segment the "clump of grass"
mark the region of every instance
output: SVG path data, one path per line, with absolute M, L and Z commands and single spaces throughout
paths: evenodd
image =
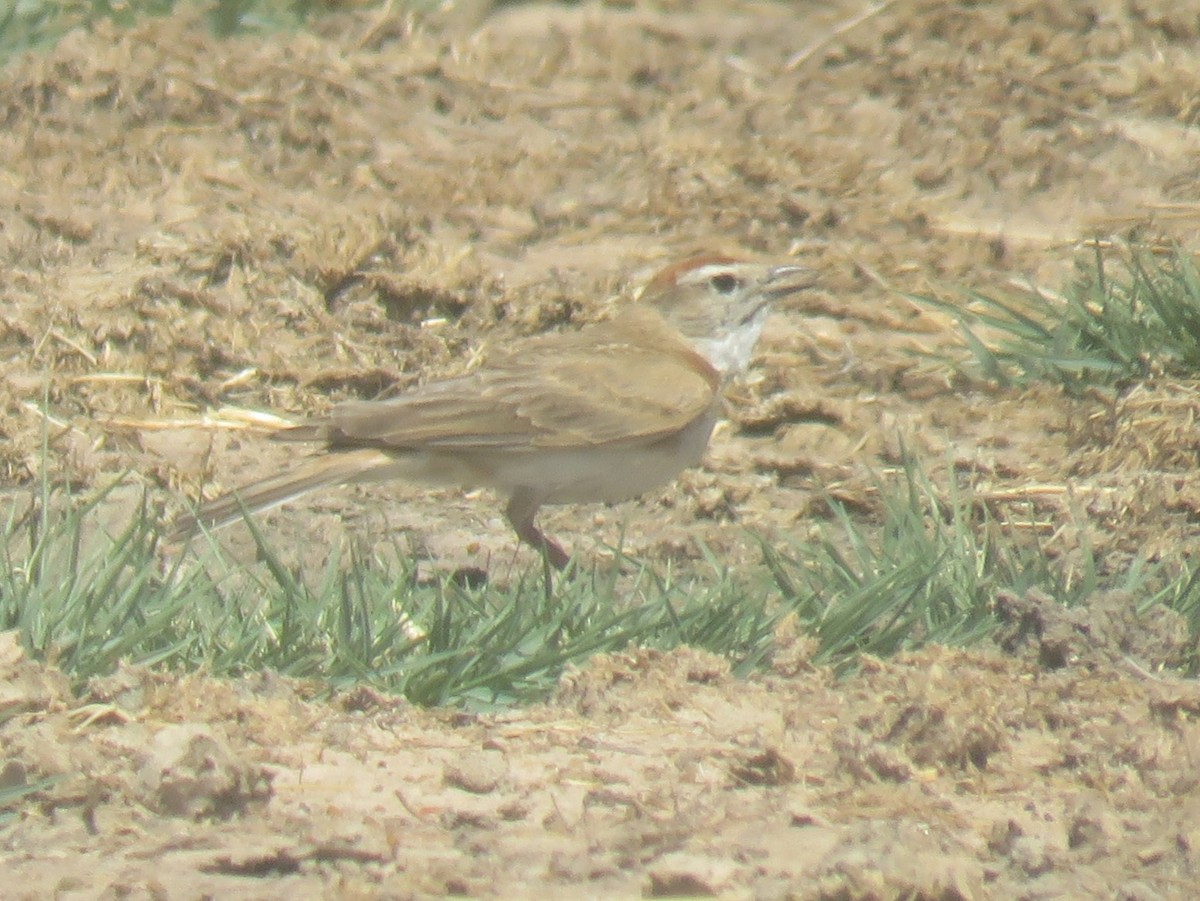
M 331 556 L 317 579 L 305 581 L 289 569 L 251 523 L 263 566 L 245 567 L 223 560 L 215 543 L 203 566 L 193 556 L 165 558 L 157 547 L 156 523 L 143 503 L 117 535 L 98 539 L 87 523 L 107 495 L 103 492 L 82 505 L 55 499 L 44 486 L 34 503 L 15 503 L 0 536 L 0 629 L 16 629 L 32 654 L 54 662 L 79 682 L 110 671 L 122 660 L 188 670 L 203 667 L 220 676 L 268 668 L 295 677 L 318 677 L 335 686 L 364 681 L 424 704 L 508 705 L 541 697 L 552 688 L 565 665 L 632 644 L 666 648 L 689 644 L 722 653 L 743 673 L 769 654 L 774 619 L 764 585 L 749 588 L 715 563 L 682 577 L 668 570 L 664 577 L 624 559 L 628 575 L 599 570 L 559 580 L 551 594 L 544 591 L 539 569 L 507 586 L 462 587 L 449 577 L 418 583 L 412 563 L 398 553 L 387 559 Z
M 1084 603 L 1098 590 L 1121 589 L 1144 599 L 1140 613 L 1161 602 L 1185 615 L 1194 634 L 1200 633 L 1200 577 L 1188 571 L 1173 574 L 1163 565 L 1137 561 L 1121 574 L 1105 578 L 1088 552 L 1079 567 L 1069 570 L 1059 567 L 1035 540 L 1018 540 L 989 517 L 986 506 L 975 503 L 968 489 L 938 489 L 919 466 L 909 459 L 893 485 L 882 487 L 882 521 L 869 529 L 834 500 L 828 501 L 833 514 L 817 539 L 782 551 L 764 547 L 766 561 L 782 594 L 784 604 L 819 641 L 814 660 L 845 669 L 862 653 L 883 656 L 929 643 L 963 646 L 986 639 L 998 625 L 993 603 L 1002 590 L 1020 595 L 1035 588 L 1067 606 Z
M 1123 587 L 1154 603 L 1167 601 L 1188 614 L 1194 630 L 1200 613 L 1200 589 L 1191 574 L 1170 582 L 1158 566 L 1131 566 L 1122 585 L 1104 585 L 1093 564 L 1064 577 L 1038 548 L 1013 541 L 964 491 L 941 491 L 911 462 L 895 487 L 884 486 L 882 521 L 868 529 L 837 504 L 821 538 L 780 551 L 764 544 L 765 568 L 735 575 L 712 556 L 685 574 L 621 559 L 622 567 L 576 573 L 546 592 L 537 566 L 510 585 L 466 588 L 447 577 L 419 583 L 403 553 L 372 557 L 332 554 L 317 578 L 303 579 L 286 566 L 250 521 L 262 566 L 246 567 L 223 560 L 215 543 L 202 565 L 194 556 L 164 558 L 157 546 L 156 525 L 144 502 L 114 536 L 98 538 L 88 522 L 106 494 L 82 504 L 65 504 L 44 486 L 34 504 L 16 504 L 0 534 L 0 629 L 15 629 L 32 654 L 53 661 L 78 682 L 112 671 L 120 661 L 232 676 L 268 668 L 285 675 L 320 679 L 333 687 L 365 682 L 425 705 L 460 705 L 483 709 L 532 701 L 549 694 L 566 666 L 582 664 L 593 654 L 635 646 L 668 649 L 686 645 L 724 655 L 737 675 L 748 673 L 770 661 L 780 620 L 794 613 L 819 642 L 816 660 L 844 668 L 864 653 L 883 655 L 929 642 L 967 644 L 987 636 L 996 624 L 991 603 L 1002 588 L 1020 593 L 1034 586 L 1065 603 L 1076 603 L 1101 587 Z
M 963 305 L 924 295 L 908 295 L 917 302 L 948 312 L 957 318 L 974 366 L 983 376 L 1005 386 L 1048 380 L 1071 388 L 1194 372 L 1200 369 L 1200 279 L 1193 256 L 1179 247 L 1164 255 L 1145 247 L 1132 246 L 1121 253 L 1105 252 L 1097 243 L 1077 278 L 1060 295 L 1034 289 L 1006 296 L 969 292 Z
M 10 0 L 0 18 L 0 62 L 22 52 L 49 47 L 70 31 L 104 19 L 127 28 L 146 18 L 168 15 L 179 7 L 196 5 L 195 0 Z M 300 27 L 312 17 L 345 8 L 345 4 L 332 0 L 214 0 L 205 4 L 209 26 L 219 35 L 224 36 L 247 32 L 266 33 Z M 408 6 L 431 7 L 429 0 L 410 0 Z M 371 5 L 363 1 L 359 7 Z
M 32 502 L 14 498 L 0 537 L 0 628 L 18 630 L 26 647 L 35 654 L 55 661 L 67 672 L 82 678 L 112 670 L 118 660 L 126 659 L 148 664 L 178 657 L 196 638 L 173 627 L 196 599 L 196 578 L 164 579 L 154 556 L 154 524 L 144 507 L 127 524 L 122 533 L 85 551 L 86 520 L 110 493 L 102 490 L 90 501 L 64 510 L 44 484 Z

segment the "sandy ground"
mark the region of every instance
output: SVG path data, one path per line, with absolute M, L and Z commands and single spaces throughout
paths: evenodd
M 601 317 L 666 260 L 702 247 L 804 262 L 822 272 L 822 286 L 777 310 L 704 468 L 628 506 L 550 511 L 545 524 L 585 553 L 601 554 L 622 529 L 630 552 L 686 566 L 702 541 L 735 565 L 757 565 L 746 526 L 770 537 L 802 537 L 823 512 L 818 484 L 851 501 L 869 523 L 876 480 L 908 447 L 937 478 L 979 491 L 996 520 L 1031 530 L 1066 568 L 1088 547 L 1115 573 L 1137 552 L 1172 560 L 1191 554 L 1200 507 L 1193 386 L 1176 382 L 1070 398 L 1053 389 L 1001 390 L 957 375 L 935 355 L 956 346 L 954 323 L 897 293 L 1003 289 L 1015 280 L 1059 288 L 1080 260 L 1080 242 L 1140 236 L 1198 246 L 1200 3 L 1012 2 L 895 3 L 854 25 L 865 3 L 711 3 L 474 7 L 425 23 L 388 9 L 330 15 L 311 33 L 215 40 L 188 16 L 72 35 L 52 52 L 9 65 L 0 92 L 0 326 L 1 477 L 17 492 L 41 472 L 42 408 L 51 417 L 53 478 L 87 489 L 128 470 L 170 511 L 284 464 L 289 453 L 244 426 L 248 409 L 296 416 L 461 370 L 492 344 Z M 143 898 L 703 895 L 766 898 L 1188 898 L 1200 876 L 1200 688 L 1157 669 L 1190 649 L 1179 621 L 1134 616 L 1136 599 L 1113 594 L 1068 615 L 1031 598 L 1001 600 L 1019 624 L 992 650 L 923 650 L 840 678 L 810 663 L 804 638 L 781 634 L 772 670 L 743 682 L 697 651 L 605 657 L 569 675 L 546 704 L 497 716 L 420 710 L 365 689 L 322 701 L 320 687 L 263 676 L 235 682 L 125 670 L 82 689 L 0 640 L 0 786 L 58 776 L 0 836 L 2 897 Z M 434 566 L 512 566 L 515 553 L 493 498 L 397 486 L 384 492 L 334 491 L 266 516 L 264 526 L 282 552 L 316 565 L 337 541 L 401 535 Z M 249 554 L 246 536 L 230 531 L 231 551 Z

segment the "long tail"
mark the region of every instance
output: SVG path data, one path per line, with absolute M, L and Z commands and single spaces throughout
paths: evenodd
M 247 514 L 264 511 L 278 506 L 316 489 L 369 478 L 371 473 L 395 462 L 380 450 L 362 449 L 329 453 L 302 461 L 297 468 L 250 484 L 198 506 L 195 510 L 181 514 L 174 521 L 166 538 L 168 543 L 182 542 L 200 531 L 201 527 L 214 530 L 241 520 Z

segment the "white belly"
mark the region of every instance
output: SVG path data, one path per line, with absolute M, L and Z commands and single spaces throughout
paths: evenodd
M 644 448 L 559 453 L 578 455 L 574 459 L 562 461 L 563 479 L 546 478 L 555 471 L 557 461 L 543 461 L 536 469 L 541 478 L 532 480 L 532 488 L 549 483 L 544 503 L 553 504 L 625 501 L 671 482 L 680 472 L 701 462 L 715 422 L 711 418 L 693 424 L 675 440 Z

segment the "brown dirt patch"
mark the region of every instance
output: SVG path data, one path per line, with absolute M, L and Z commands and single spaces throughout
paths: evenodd
M 952 323 L 886 291 L 1000 286 L 1017 276 L 1055 287 L 1070 273 L 1079 240 L 1138 232 L 1197 247 L 1197 3 L 972 3 L 900 3 L 812 49 L 862 4 L 688 3 L 500 7 L 476 23 L 452 18 L 415 28 L 401 11 L 332 15 L 312 33 L 214 40 L 187 15 L 146 23 L 130 35 L 99 26 L 3 71 L 0 202 L 2 474 L 15 491 L 41 471 L 42 397 L 48 398 L 55 477 L 88 487 L 130 469 L 172 510 L 184 492 L 214 491 L 279 467 L 288 455 L 243 428 L 182 426 L 223 408 L 300 414 L 455 371 L 491 343 L 599 317 L 666 258 L 701 246 L 796 257 L 822 271 L 822 287 L 778 312 L 705 467 L 660 494 L 614 510 L 555 510 L 546 525 L 579 543 L 613 541 L 622 522 L 631 553 L 688 561 L 699 539 L 734 563 L 755 559 L 744 526 L 784 538 L 820 515 L 816 479 L 869 507 L 874 474 L 896 462 L 902 440 L 938 478 L 968 480 L 997 516 L 1036 522 L 1049 552 L 1065 557 L 1089 545 L 1115 570 L 1136 550 L 1177 559 L 1195 550 L 1196 470 L 1192 425 L 1194 385 L 1154 385 L 1115 399 L 968 386 L 919 354 L 954 342 Z M 56 776 L 19 821 L 0 830 L 5 896 L 410 897 L 439 894 L 625 897 L 635 893 L 771 897 L 1189 897 L 1200 867 L 1196 686 L 1149 673 L 1181 654 L 1179 622 L 1131 617 L 1128 598 L 1108 595 L 1093 617 L 1059 619 L 1036 598 L 1008 599 L 1004 653 L 932 650 L 880 663 L 842 681 L 806 663 L 803 640 L 785 640 L 774 673 L 736 682 L 721 662 L 690 651 L 605 657 L 568 678 L 544 706 L 490 717 L 416 710 L 366 691 L 318 702 L 315 688 L 265 676 L 234 682 L 124 670 L 75 696 L 56 671 L 0 650 L 0 785 Z M 334 491 L 264 518 L 272 542 L 310 563 L 340 541 L 404 534 L 437 565 L 490 565 L 515 553 L 492 500 L 395 486 L 383 492 Z

